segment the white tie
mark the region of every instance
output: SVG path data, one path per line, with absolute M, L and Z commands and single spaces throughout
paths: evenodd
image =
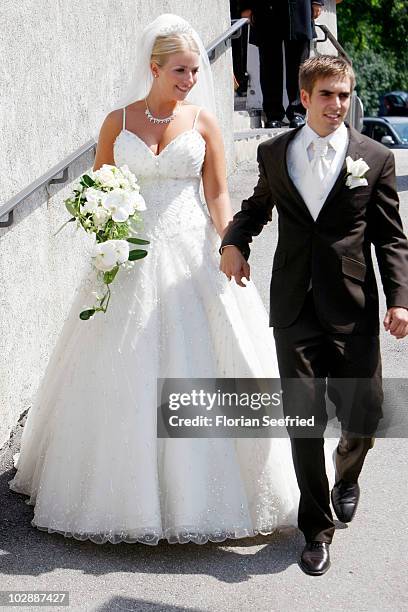
M 313 151 L 314 154 L 311 163 L 312 172 L 319 181 L 323 181 L 330 167 L 330 162 L 327 156 L 328 150 L 328 146 L 327 142 L 320 138 L 319 138 L 312 141 Z

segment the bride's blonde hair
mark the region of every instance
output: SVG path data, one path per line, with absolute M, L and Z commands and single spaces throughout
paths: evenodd
M 169 55 L 180 52 L 191 51 L 199 55 L 200 55 L 200 51 L 192 35 L 187 32 L 183 32 L 179 33 L 174 33 L 157 36 L 154 43 L 151 56 L 151 61 L 155 62 L 158 66 L 162 67 L 167 60 Z

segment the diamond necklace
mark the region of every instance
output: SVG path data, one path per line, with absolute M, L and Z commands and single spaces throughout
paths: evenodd
M 179 112 L 178 105 L 178 103 L 175 108 L 175 109 L 171 115 L 167 117 L 163 118 L 157 118 L 152 115 L 149 108 L 147 103 L 147 99 L 145 97 L 145 101 L 146 107 L 145 114 L 150 122 L 156 124 L 167 124 L 171 122 Z

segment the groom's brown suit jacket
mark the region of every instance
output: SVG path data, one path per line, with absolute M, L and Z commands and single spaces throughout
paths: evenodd
M 242 202 L 241 211 L 234 216 L 221 245 L 236 245 L 247 259 L 250 253 L 249 244 L 271 218 L 274 206 L 278 212 L 279 234 L 278 243 L 273 261 L 270 291 L 270 325 L 279 328 L 288 327 L 295 321 L 302 308 L 311 280 L 316 311 L 321 323 L 328 331 L 350 334 L 379 334 L 378 295 L 371 250 L 374 245 L 388 308 L 394 306 L 408 307 L 408 242 L 403 232 L 396 189 L 394 156 L 387 148 L 350 127 L 347 155 L 355 160 L 362 158 L 370 167 L 365 176 L 369 184 L 351 189 L 346 186 L 347 171 L 345 162 L 315 222 L 287 172 L 287 148 L 298 129 L 263 143 L 258 147 L 259 179 L 252 196 Z

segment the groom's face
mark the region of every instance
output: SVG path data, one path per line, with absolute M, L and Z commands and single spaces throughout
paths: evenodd
M 351 85 L 349 77 L 340 78 L 330 77 L 326 77 L 317 80 L 310 95 L 305 89 L 301 89 L 301 100 L 303 105 L 307 110 L 307 121 L 311 128 L 321 136 L 325 136 L 331 133 L 339 127 L 347 114 L 350 105 L 351 93 Z

